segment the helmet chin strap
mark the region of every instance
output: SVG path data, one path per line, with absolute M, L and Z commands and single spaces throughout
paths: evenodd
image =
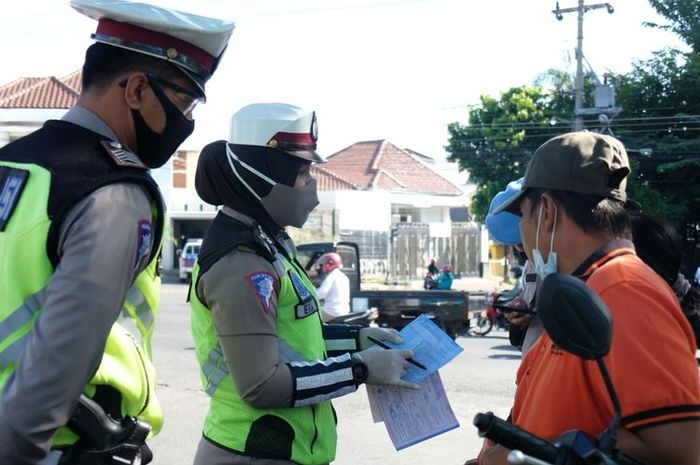
M 267 176 L 241 160 L 240 160 L 230 148 L 229 144 L 226 144 L 227 160 L 234 174 L 239 180 L 259 202 L 262 198 L 257 193 L 240 175 L 234 165 L 233 160 L 237 161 L 242 167 L 254 174 L 274 187 L 277 183 Z

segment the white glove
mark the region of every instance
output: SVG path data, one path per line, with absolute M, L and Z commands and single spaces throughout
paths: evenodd
M 360 351 L 371 347 L 375 344 L 367 338 L 368 336 L 381 341 L 387 340 L 396 344 L 400 344 L 404 341 L 399 335 L 397 330 L 389 328 L 371 327 L 365 327 L 360 329 L 359 333 L 360 339 L 359 337 Z
M 417 384 L 405 381 L 399 378 L 404 375 L 409 364 L 407 359 L 412 357 L 413 353 L 408 349 L 378 349 L 372 348 L 353 354 L 354 357 L 358 357 L 361 361 L 365 363 L 368 369 L 367 384 L 390 385 L 413 389 L 420 388 Z

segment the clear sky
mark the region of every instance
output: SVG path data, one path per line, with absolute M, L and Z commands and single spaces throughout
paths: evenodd
M 208 103 L 196 110 L 196 131 L 182 147 L 198 149 L 210 141 L 227 137 L 230 114 L 252 102 L 281 101 L 316 109 L 319 122 L 319 152 L 326 156 L 360 140 L 384 139 L 441 160 L 447 140 L 447 123 L 454 121 L 466 122 L 469 105 L 477 103 L 481 94 L 498 95 L 512 86 L 529 85 L 543 71 L 553 68 L 575 71 L 576 13 L 567 14 L 561 22 L 551 13 L 556 0 L 155 0 L 151 3 L 195 13 L 235 20 L 237 26 L 218 71 L 208 85 Z M 66 0 L 3 0 L 0 12 L 0 40 L 3 62 L 0 68 L 0 84 L 25 76 L 62 76 L 79 68 L 96 23 L 73 10 Z M 600 78 L 605 71 L 626 72 L 632 60 L 648 58 L 653 50 L 681 44 L 672 34 L 643 27 L 643 21 L 661 21 L 645 0 L 611 0 L 616 12 L 610 15 L 602 8 L 585 14 L 583 53 Z M 562 8 L 576 6 L 576 0 L 559 0 Z

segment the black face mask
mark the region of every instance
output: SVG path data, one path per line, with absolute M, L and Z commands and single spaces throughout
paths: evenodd
M 187 119 L 182 113 L 169 99 L 154 80 L 149 78 L 149 83 L 164 110 L 166 119 L 165 127 L 161 133 L 157 133 L 150 128 L 137 110 L 131 110 L 135 126 L 138 151 L 137 155 L 142 162 L 150 168 L 157 168 L 164 165 L 181 144 L 194 130 L 194 121 Z

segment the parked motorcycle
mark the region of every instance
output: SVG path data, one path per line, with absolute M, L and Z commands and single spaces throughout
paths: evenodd
M 551 443 L 497 417 L 492 412 L 476 414 L 473 422 L 482 437 L 486 437 L 510 449 L 507 461 L 512 465 L 645 465 L 641 461 L 615 448 L 621 415 L 620 402 L 602 357 L 609 352 L 612 335 L 612 318 L 604 302 L 591 289 L 578 279 L 571 276 L 554 273 L 545 278 L 539 290 L 538 310 L 542 323 L 553 341 L 558 347 L 586 360 L 595 360 L 603 377 L 614 408 L 614 414 L 609 426 L 597 439 L 579 430 L 568 431 Z

